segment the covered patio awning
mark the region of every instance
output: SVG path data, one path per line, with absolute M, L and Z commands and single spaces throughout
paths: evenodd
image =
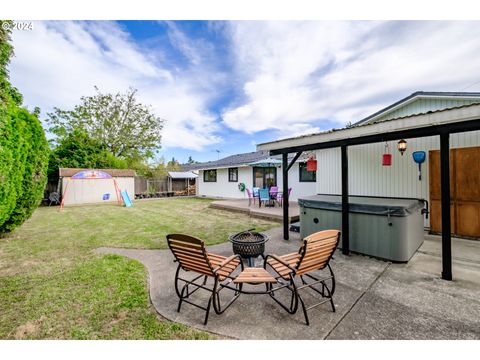
M 404 139 L 434 136 L 440 136 L 441 188 L 442 230 L 442 279 L 452 280 L 450 197 L 450 134 L 480 130 L 480 104 L 474 104 L 449 109 L 441 110 L 389 120 L 381 122 L 286 139 L 261 144 L 257 145 L 257 150 L 269 150 L 271 155 L 282 155 L 283 187 L 283 193 L 287 195 L 283 211 L 284 239 L 288 240 L 289 236 L 288 211 L 288 171 L 302 152 L 339 147 L 341 148 L 342 208 L 342 250 L 343 254 L 349 254 L 349 209 L 348 176 L 348 146 Z M 289 164 L 288 157 L 289 153 L 296 153 L 294 159 Z
M 283 160 L 271 158 L 266 158 L 268 159 L 264 159 L 253 162 L 248 164 L 249 166 L 256 167 L 272 167 L 281 166 Z
M 184 172 L 177 172 L 169 171 L 168 174 L 169 177 L 173 179 L 194 179 L 198 177 L 198 175 L 190 171 Z

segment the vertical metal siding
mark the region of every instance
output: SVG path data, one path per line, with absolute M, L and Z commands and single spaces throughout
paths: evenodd
M 355 195 L 423 198 L 429 200 L 429 177 L 428 150 L 439 150 L 439 136 L 413 139 L 407 139 L 407 150 L 402 157 L 397 149 L 397 142 L 389 141 L 390 151 L 392 155 L 392 166 L 388 167 L 382 166 L 382 158 L 385 143 L 376 143 L 349 147 L 349 194 Z M 317 193 L 341 194 L 341 171 L 340 148 L 316 151 L 316 156 L 318 164 L 317 181 Z M 480 131 L 451 135 L 451 147 L 456 148 L 480 146 Z M 427 152 L 427 159 L 422 165 L 422 180 L 418 181 L 418 165 L 413 161 L 412 152 L 422 150 Z M 426 222 L 426 226 L 430 225 Z

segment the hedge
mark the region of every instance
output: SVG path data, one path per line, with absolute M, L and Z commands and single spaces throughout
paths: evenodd
M 9 84 L 6 66 L 12 53 L 11 45 L 4 43 L 9 39 L 8 34 L 0 31 L 0 177 L 0 234 L 9 232 L 22 223 L 31 215 L 42 199 L 47 178 L 46 174 L 47 170 L 49 149 L 42 126 L 37 116 L 31 113 L 26 109 L 21 107 L 21 94 Z
M 5 113 L 0 116 L 3 117 L 0 130 L 0 233 L 9 232 L 29 218 L 42 199 L 47 177 L 46 173 L 48 161 L 48 145 L 40 122 L 36 116 L 30 113 L 25 109 L 11 104 Z

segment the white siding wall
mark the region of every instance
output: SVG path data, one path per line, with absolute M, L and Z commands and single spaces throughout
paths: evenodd
M 70 180 L 70 178 L 63 178 L 62 183 L 62 191 L 65 191 L 66 185 L 68 180 L 68 188 L 65 196 L 64 205 L 73 205 L 99 203 L 116 203 L 117 201 L 114 184 L 111 179 L 83 180 Z M 133 202 L 135 189 L 134 184 L 134 177 L 119 177 L 115 179 L 120 190 L 122 191 L 127 190 L 130 198 Z M 111 194 L 108 201 L 103 201 L 103 195 L 107 193 Z
M 356 195 L 423 198 L 429 200 L 428 150 L 439 150 L 439 136 L 434 136 L 416 139 L 407 139 L 407 151 L 402 157 L 396 147 L 397 142 L 389 142 L 392 159 L 392 166 L 381 166 L 384 150 L 384 143 L 379 143 L 348 147 L 349 169 L 349 194 Z M 316 156 L 318 163 L 317 180 L 316 193 L 341 194 L 341 161 L 340 148 L 316 151 Z M 480 146 L 480 131 L 452 135 L 450 139 L 450 147 L 455 148 Z M 418 181 L 418 165 L 412 160 L 412 152 L 422 150 L 427 152 L 427 159 L 422 165 L 422 180 Z
M 290 200 L 296 200 L 300 197 L 308 196 L 316 194 L 316 182 L 299 182 L 299 164 L 295 163 L 289 171 L 289 185 L 292 189 Z M 281 167 L 279 170 L 279 177 L 282 178 Z M 283 183 L 281 178 L 279 183 Z
M 198 195 L 203 196 L 211 197 L 234 198 L 247 198 L 246 192 L 241 192 L 238 188 L 238 183 L 245 183 L 246 187 L 252 188 L 253 178 L 251 167 L 238 167 L 238 182 L 228 182 L 228 168 L 221 169 L 217 169 L 217 182 L 204 182 L 204 171 L 199 171 L 198 184 Z
M 238 191 L 238 184 L 242 182 L 245 183 L 246 187 L 251 189 L 253 186 L 253 168 L 248 166 L 249 167 L 239 167 L 238 173 L 239 181 L 237 182 L 228 182 L 228 169 L 217 169 L 217 182 L 203 182 L 203 171 L 199 171 L 198 186 L 198 192 L 199 196 L 230 198 L 246 198 L 248 193 Z M 297 162 L 289 171 L 289 187 L 292 187 L 291 200 L 295 200 L 303 196 L 307 196 L 315 194 L 316 184 L 315 182 L 299 182 L 299 167 Z M 282 172 L 282 167 L 277 167 L 277 185 L 281 190 L 283 185 Z

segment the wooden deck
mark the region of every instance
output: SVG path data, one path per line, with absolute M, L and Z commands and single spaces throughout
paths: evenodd
M 283 208 L 278 206 L 272 207 L 264 207 L 266 206 L 259 207 L 258 202 L 249 206 L 247 199 L 229 199 L 227 200 L 215 200 L 210 206 L 214 208 L 245 213 L 246 213 L 253 217 L 262 218 L 280 222 L 283 220 Z M 299 220 L 299 208 L 298 203 L 294 201 L 289 201 L 289 222 L 295 222 Z

